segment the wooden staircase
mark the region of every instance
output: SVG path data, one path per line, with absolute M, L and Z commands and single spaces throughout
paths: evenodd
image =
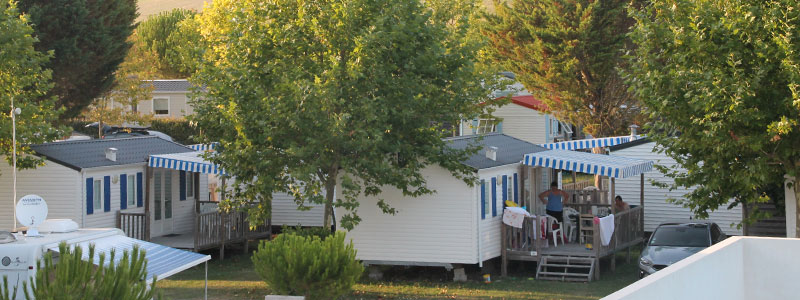
M 540 258 L 535 279 L 583 282 L 587 282 L 591 281 L 596 270 L 595 257 L 563 255 L 544 255 Z

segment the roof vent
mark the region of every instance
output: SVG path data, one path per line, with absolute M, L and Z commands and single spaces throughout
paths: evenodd
M 629 125 L 630 130 L 630 134 L 632 137 L 637 135 L 637 131 L 639 127 L 638 125 L 634 124 L 630 126 Z
M 113 161 L 117 161 L 117 153 L 118 149 L 116 148 L 107 148 L 105 151 L 105 155 L 108 160 Z
M 497 152 L 498 148 L 494 146 L 491 146 L 487 148 L 486 153 L 486 157 L 491 160 L 494 161 L 498 160 L 497 159 Z

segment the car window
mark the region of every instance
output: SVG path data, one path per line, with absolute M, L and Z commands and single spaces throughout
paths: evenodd
M 710 246 L 708 227 L 705 225 L 693 225 L 689 226 L 685 225 L 666 225 L 657 228 L 650 240 L 649 245 L 654 246 L 665 246 L 688 247 L 705 247 Z
M 713 224 L 711 230 L 711 234 L 713 243 L 717 243 L 725 239 L 725 236 L 717 224 Z

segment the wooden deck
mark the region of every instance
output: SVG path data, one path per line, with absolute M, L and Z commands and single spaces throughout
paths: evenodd
M 194 250 L 194 237 L 193 233 L 184 233 L 182 234 L 173 234 L 151 238 L 151 242 L 162 245 L 171 247 L 173 248 L 189 250 Z
M 593 277 L 599 280 L 599 259 L 610 256 L 619 251 L 626 250 L 633 246 L 640 244 L 643 240 L 644 233 L 642 224 L 643 212 L 643 207 L 638 207 L 615 214 L 615 222 L 614 232 L 608 245 L 604 246 L 600 243 L 600 232 L 599 225 L 592 222 L 591 236 L 587 237 L 588 241 L 579 241 L 575 243 L 560 244 L 556 246 L 550 245 L 547 239 L 541 237 L 542 231 L 536 217 L 526 217 L 521 228 L 516 228 L 503 224 L 501 228 L 501 255 L 502 259 L 501 268 L 502 275 L 506 276 L 509 261 L 535 261 L 540 264 L 543 256 L 557 256 L 590 258 L 596 260 L 597 270 L 593 270 Z M 592 249 L 587 249 L 584 242 L 592 244 Z M 612 258 L 611 269 L 615 269 L 615 262 Z

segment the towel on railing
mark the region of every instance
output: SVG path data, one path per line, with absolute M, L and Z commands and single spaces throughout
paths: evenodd
M 607 216 L 599 219 L 600 238 L 603 246 L 607 246 L 609 244 L 614 232 L 614 214 L 610 214 Z
M 504 209 L 503 218 L 503 223 L 516 228 L 522 228 L 523 223 L 525 217 L 529 217 L 531 216 L 526 210 L 519 207 L 508 207 Z

